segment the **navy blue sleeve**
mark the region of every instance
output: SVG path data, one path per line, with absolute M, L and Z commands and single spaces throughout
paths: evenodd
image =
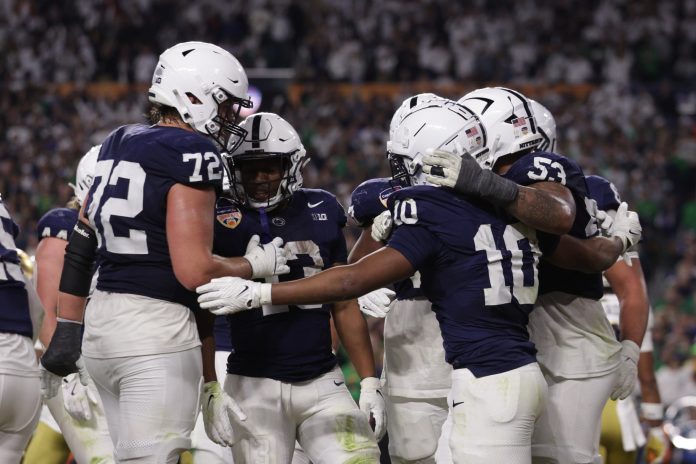
M 508 179 L 512 180 L 521 185 L 530 185 L 539 182 L 556 182 L 566 186 L 572 191 L 578 194 L 586 196 L 586 187 L 584 174 L 578 164 L 563 156 L 548 152 L 535 152 L 523 156 L 513 164 L 509 171 L 505 173 L 504 177 Z
M 47 237 L 52 237 L 62 239 L 67 241 L 78 219 L 78 211 L 70 208 L 57 208 L 49 211 L 41 217 L 37 225 L 37 235 L 38 241 Z
M 598 209 L 606 211 L 611 210 L 617 210 L 621 202 L 620 196 L 614 184 L 602 177 L 596 175 L 586 176 L 586 181 L 590 198 L 596 201 Z
M 370 225 L 376 216 L 386 210 L 386 199 L 395 189 L 391 185 L 389 179 L 383 178 L 367 180 L 361 184 L 351 193 L 351 204 L 349 208 L 349 213 L 360 227 L 366 227 Z
M 546 233 L 541 231 L 537 231 L 537 236 L 539 247 L 541 251 L 545 255 L 550 255 L 554 253 L 560 241 L 560 236 L 555 234 Z
M 342 206 L 334 196 L 333 200 L 335 203 L 336 213 L 337 235 L 334 245 L 331 250 L 331 262 L 328 266 L 332 266 L 338 263 L 347 263 L 348 255 L 347 247 L 344 235 L 343 234 L 343 229 L 347 222 L 347 217 Z
M 440 240 L 426 228 L 418 225 L 408 225 L 404 224 L 396 228 L 387 245 L 399 252 L 410 262 L 414 269 L 419 269 L 423 267 L 425 263 L 436 254 L 440 245 Z

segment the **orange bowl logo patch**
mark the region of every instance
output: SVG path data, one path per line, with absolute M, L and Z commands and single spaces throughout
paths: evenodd
M 216 216 L 219 223 L 225 227 L 232 229 L 236 228 L 240 223 L 242 218 L 242 214 L 240 210 L 236 208 L 232 208 L 221 211 L 220 210 Z

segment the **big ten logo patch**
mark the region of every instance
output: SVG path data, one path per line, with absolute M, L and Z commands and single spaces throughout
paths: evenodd
M 231 207 L 218 211 L 216 217 L 219 223 L 224 226 L 228 228 L 233 229 L 238 226 L 242 219 L 242 213 L 238 208 L 234 207 Z
M 314 221 L 326 221 L 328 220 L 327 215 L 326 213 L 313 213 L 311 214 Z

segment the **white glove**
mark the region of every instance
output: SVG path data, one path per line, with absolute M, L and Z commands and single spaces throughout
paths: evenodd
M 215 443 L 224 447 L 234 445 L 236 441 L 233 424 L 235 420 L 244 421 L 248 418 L 238 404 L 226 393 L 222 389 L 218 381 L 212 381 L 204 384 L 201 402 L 202 408 L 204 426 L 207 436 Z
M 391 233 L 392 225 L 393 223 L 391 214 L 389 210 L 386 210 L 375 217 L 371 229 L 371 236 L 375 241 L 379 242 L 386 241 Z
M 627 398 L 632 393 L 637 377 L 637 365 L 640 353 L 640 348 L 636 343 L 630 340 L 623 340 L 621 343 L 622 347 L 621 354 L 621 361 L 619 367 L 619 378 L 610 396 L 612 400 L 623 399 Z
M 221 315 L 233 314 L 244 310 L 248 310 L 261 307 L 262 304 L 271 304 L 271 290 L 272 284 L 256 282 L 235 277 L 224 277 L 213 279 L 208 283 L 197 288 L 196 291 L 199 295 L 198 302 L 201 308 L 209 310 L 212 314 Z
M 381 391 L 381 383 L 379 379 L 375 377 L 367 377 L 360 382 L 361 388 L 359 403 L 360 409 L 367 417 L 369 423 L 371 414 L 374 419 L 374 434 L 378 442 L 381 439 L 386 431 L 386 418 L 385 403 Z
M 390 305 L 397 295 L 394 291 L 388 288 L 380 288 L 358 298 L 358 302 L 361 312 L 372 317 L 384 318 L 390 310 Z
M 638 214 L 636 212 L 628 210 L 628 206 L 626 202 L 622 202 L 619 207 L 613 220 L 613 224 L 611 234 L 615 237 L 619 237 L 622 241 L 624 247 L 622 252 L 624 253 L 630 248 L 635 245 L 640 241 L 642 234 L 642 228 L 640 223 Z
M 89 421 L 92 417 L 92 407 L 98 404 L 98 400 L 93 391 L 86 386 L 82 385 L 77 374 L 72 374 L 62 379 L 62 385 L 63 401 L 64 407 L 68 414 L 78 421 Z
M 595 217 L 598 226 L 600 230 L 601 235 L 606 237 L 611 235 L 613 223 L 613 219 L 612 214 L 608 212 L 603 210 L 595 210 Z
M 39 363 L 41 378 L 41 393 L 44 399 L 48 400 L 54 397 L 58 392 L 62 385 L 62 377 L 53 373 L 45 368 L 43 364 Z M 87 386 L 89 377 L 82 357 L 80 356 L 75 363 L 75 365 L 78 369 L 77 376 L 80 382 L 83 386 Z
M 283 239 L 277 236 L 269 243 L 261 245 L 259 235 L 253 235 L 248 242 L 244 258 L 248 260 L 252 269 L 252 279 L 269 277 L 275 275 L 290 273 L 290 269 L 287 264 L 286 252 L 282 247 L 283 243 Z

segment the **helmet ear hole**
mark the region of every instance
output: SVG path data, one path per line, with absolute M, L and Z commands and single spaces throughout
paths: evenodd
M 202 104 L 201 100 L 192 93 L 190 92 L 186 92 L 185 94 L 188 98 L 191 103 L 195 105 L 200 105 Z

